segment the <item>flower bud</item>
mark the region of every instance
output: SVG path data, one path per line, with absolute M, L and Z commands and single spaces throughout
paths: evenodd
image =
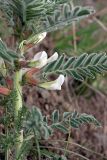
M 11 90 L 7 89 L 9 88 L 1 87 L 0 85 L 0 94 L 5 95 L 6 96 L 10 94 Z
M 34 79 L 33 76 L 35 73 L 39 71 L 39 69 L 35 68 L 33 68 L 29 70 L 23 75 L 23 82 L 26 83 L 30 84 L 31 85 L 36 85 L 37 84 L 37 80 Z
M 23 40 L 20 45 L 19 47 L 22 53 L 27 51 L 27 50 L 31 48 L 36 44 L 40 43 L 46 36 L 47 33 L 45 32 L 40 34 L 34 35 L 33 35 L 26 40 Z

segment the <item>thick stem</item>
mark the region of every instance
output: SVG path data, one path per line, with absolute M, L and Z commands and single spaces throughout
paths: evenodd
M 37 130 L 33 129 L 35 137 L 35 143 L 37 147 L 38 155 L 38 160 L 41 160 L 41 156 L 40 149 L 39 142 L 36 135 L 36 131 Z
M 77 53 L 77 44 L 76 31 L 76 25 L 75 20 L 72 25 L 73 35 L 74 48 L 74 52 Z M 71 5 L 72 3 L 72 9 L 74 9 L 74 5 L 73 0 L 72 0 Z
M 16 92 L 17 97 L 16 95 L 15 110 L 15 122 L 17 122 L 18 117 L 20 110 L 21 112 L 22 106 L 22 88 L 21 84 L 22 78 L 22 74 L 21 69 L 20 71 L 16 71 L 15 73 L 14 80 L 14 89 Z M 19 134 L 18 135 L 16 145 L 15 150 L 16 160 L 18 156 L 23 143 L 23 130 L 20 130 Z
M 9 149 L 7 149 L 5 153 L 5 160 L 9 160 Z M 5 129 L 6 133 L 6 137 L 8 137 L 8 126 L 7 124 Z M 6 117 L 7 115 L 7 107 L 6 109 Z

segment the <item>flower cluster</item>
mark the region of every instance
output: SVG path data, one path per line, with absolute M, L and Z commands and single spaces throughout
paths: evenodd
M 64 82 L 64 75 L 59 75 L 59 76 L 56 80 L 52 81 L 42 82 L 37 80 L 37 78 L 34 78 L 34 74 L 35 74 L 40 71 L 46 65 L 57 60 L 58 58 L 58 53 L 56 52 L 50 57 L 48 59 L 48 56 L 46 52 L 44 51 L 37 53 L 32 60 L 28 60 L 28 61 L 23 60 L 23 58 L 19 59 L 19 62 L 20 70 L 22 77 L 23 82 L 27 83 L 27 84 L 39 86 L 39 87 L 44 88 L 48 90 L 61 90 L 61 87 Z M 27 40 L 23 40 L 20 45 L 19 48 L 22 54 L 26 53 L 26 50 L 30 49 L 34 44 L 38 44 L 40 42 L 46 37 L 46 33 L 41 33 L 43 34 L 37 34 L 39 35 L 32 36 L 28 39 Z M 11 92 L 13 85 L 13 80 L 11 78 L 7 77 L 5 77 L 6 81 L 6 83 L 8 86 L 8 88 L 7 88 L 0 86 L 0 94 L 7 95 Z M 4 65 L 4 62 L 1 58 L 0 65 L 2 69 Z M 3 72 L 4 74 L 4 71 Z
M 46 65 L 49 63 L 50 63 L 57 60 L 58 58 L 58 54 L 56 51 L 49 59 L 47 53 L 44 51 L 37 53 L 31 61 L 27 61 L 27 66 L 28 68 L 24 67 L 26 68 L 22 69 L 22 73 L 25 81 L 30 84 L 32 85 L 36 85 L 43 88 L 50 90 L 61 90 L 61 87 L 64 82 L 64 78 L 65 79 L 63 75 L 59 75 L 59 76 L 56 80 L 42 83 L 37 81 L 37 80 L 32 76 L 36 73 Z M 35 36 L 31 36 L 28 40 L 24 40 L 20 45 L 20 47 L 21 51 L 25 51 L 24 52 L 35 44 L 38 44 L 40 42 L 46 37 L 47 33 L 46 32 Z
M 43 88 L 50 90 L 61 90 L 61 87 L 64 82 L 64 78 L 65 79 L 63 75 L 59 75 L 59 76 L 56 80 L 42 83 L 36 82 L 38 81 L 34 79 L 33 76 L 36 72 L 37 72 L 47 64 L 57 60 L 58 58 L 58 54 L 56 51 L 49 59 L 47 53 L 44 51 L 37 53 L 31 61 L 28 61 L 28 66 L 30 67 L 34 67 L 30 69 L 24 69 L 23 72 L 25 79 L 26 77 L 26 82 L 33 85 L 36 85 Z

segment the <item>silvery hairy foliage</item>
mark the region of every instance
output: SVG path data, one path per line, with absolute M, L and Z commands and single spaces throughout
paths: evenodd
M 42 41 L 46 36 L 47 32 L 51 32 L 71 24 L 75 21 L 78 21 L 94 13 L 94 9 L 89 7 L 76 6 L 74 7 L 71 0 L 0 0 L 0 7 L 1 15 L 12 30 L 12 34 L 16 39 L 16 48 L 12 51 L 0 38 L 0 71 L 2 79 L 0 89 L 0 94 L 2 94 L 1 101 L 1 105 L 4 108 L 5 114 L 0 117 L 0 121 L 6 130 L 0 136 L 1 143 L 0 145 L 0 149 L 5 155 L 5 159 L 9 160 L 11 154 L 14 160 L 22 160 L 26 159 L 31 154 L 34 158 L 39 160 L 43 158 L 47 158 L 55 160 L 67 160 L 67 156 L 66 152 L 71 153 L 67 149 L 57 148 L 64 153 L 60 156 L 56 151 L 56 149 L 52 146 L 45 146 L 46 141 L 53 136 L 56 130 L 61 132 L 65 134 L 68 134 L 72 128 L 78 129 L 81 125 L 86 124 L 92 124 L 98 127 L 100 126 L 100 123 L 96 120 L 94 116 L 83 113 L 79 113 L 75 111 L 69 112 L 65 112 L 60 114 L 58 110 L 54 110 L 52 114 L 48 117 L 47 115 L 43 115 L 41 110 L 37 107 L 33 107 L 29 110 L 23 103 L 23 91 L 22 93 L 23 86 L 29 85 L 38 87 L 49 90 L 60 90 L 65 80 L 66 76 L 70 76 L 78 80 L 82 81 L 86 78 L 95 78 L 97 72 L 100 74 L 107 71 L 107 55 L 104 53 L 99 54 L 95 53 L 89 54 L 85 53 L 78 57 L 69 57 L 65 55 L 59 56 L 57 52 L 50 57 L 48 57 L 47 53 L 44 51 L 35 54 L 32 60 L 27 60 L 25 55 L 28 50 Z M 49 79 L 50 75 L 59 76 L 53 81 Z M 50 148 L 55 150 L 53 153 Z M 81 157 L 85 159 L 84 155 Z

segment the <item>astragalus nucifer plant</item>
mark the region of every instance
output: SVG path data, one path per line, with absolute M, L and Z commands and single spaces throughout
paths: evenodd
M 102 53 L 98 54 L 94 53 L 90 54 L 85 53 L 78 57 L 67 57 L 66 55 L 58 56 L 58 53 L 54 53 L 51 57 L 48 58 L 47 53 L 44 51 L 35 54 L 34 58 L 31 60 L 26 60 L 25 55 L 28 50 L 42 41 L 45 37 L 47 33 L 61 28 L 72 23 L 74 21 L 76 21 L 86 17 L 89 15 L 95 13 L 93 8 L 77 6 L 73 7 L 71 0 L 0 0 L 1 15 L 12 30 L 12 34 L 16 40 L 16 44 L 14 50 L 9 49 L 4 42 L 0 38 L 0 62 L 1 84 L 0 88 L 1 100 L 1 106 L 4 107 L 4 116 L 0 117 L 0 122 L 5 128 L 0 135 L 0 152 L 5 153 L 5 159 L 7 160 L 11 159 L 18 160 L 22 160 L 27 159 L 27 157 L 30 153 L 35 155 L 34 158 L 39 160 L 44 157 L 45 160 L 47 158 L 57 160 L 63 160 L 67 159 L 67 153 L 73 153 L 73 152 L 66 149 L 59 148 L 45 147 L 45 145 L 42 145 L 42 141 L 46 141 L 54 134 L 54 130 L 57 129 L 65 133 L 68 133 L 72 127 L 75 128 L 79 128 L 79 126 L 85 123 L 92 123 L 96 126 L 100 126 L 99 122 L 92 116 L 84 113 L 80 114 L 76 112 L 64 112 L 63 115 L 60 115 L 58 110 L 55 110 L 49 118 L 47 116 L 43 116 L 39 108 L 33 106 L 31 110 L 28 110 L 23 103 L 23 97 L 22 90 L 25 85 L 35 86 L 50 90 L 61 90 L 61 87 L 65 80 L 66 76 L 71 76 L 76 79 L 82 81 L 86 78 L 95 78 L 95 73 L 102 73 L 107 70 L 107 55 Z M 52 74 L 58 77 L 58 78 L 50 82 L 49 78 Z M 57 149 L 65 153 L 59 156 L 56 151 Z M 54 153 L 52 153 L 53 150 L 50 151 L 49 149 L 55 149 Z M 81 156 L 83 159 L 87 159 L 85 157 Z M 74 153 L 77 156 L 81 155 Z

